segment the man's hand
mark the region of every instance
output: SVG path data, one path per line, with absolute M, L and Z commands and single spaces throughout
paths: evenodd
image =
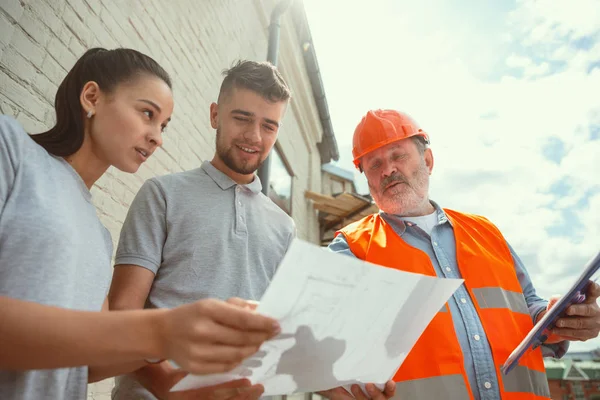
M 596 338 L 600 332 L 600 308 L 597 303 L 597 300 L 600 295 L 600 285 L 592 281 L 586 292 L 586 298 L 584 302 L 580 304 L 573 304 L 566 309 L 566 315 L 556 321 L 555 326 L 551 331 L 552 334 L 545 343 L 557 343 L 564 340 L 575 341 L 585 341 L 589 339 Z M 540 312 L 540 319 L 559 299 L 559 297 L 553 297 L 550 300 L 546 311 Z
M 318 394 L 332 400 L 353 400 L 354 398 L 358 400 L 366 400 L 370 399 L 377 400 L 387 400 L 394 396 L 396 388 L 396 383 L 390 380 L 386 384 L 383 391 L 379 390 L 375 385 L 370 383 L 365 385 L 368 395 L 365 394 L 361 389 L 359 385 L 352 385 L 351 390 L 354 397 L 345 389 L 343 387 L 339 387 L 324 391 L 318 392 Z
M 264 391 L 264 387 L 260 384 L 252 386 L 250 381 L 246 379 L 240 379 L 218 385 L 186 391 L 170 392 L 163 398 L 166 400 L 196 400 L 200 399 L 205 400 L 258 400 Z

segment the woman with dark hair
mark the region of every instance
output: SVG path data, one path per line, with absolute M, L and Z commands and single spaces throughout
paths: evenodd
M 78 60 L 59 87 L 55 102 L 57 122 L 53 128 L 43 133 L 29 136 L 15 120 L 0 115 L 0 399 L 86 399 L 87 382 L 135 370 L 146 364 L 148 359 L 172 359 L 186 371 L 202 374 L 228 371 L 257 350 L 263 341 L 278 333 L 279 328 L 275 321 L 246 310 L 238 299 L 229 301 L 205 300 L 169 310 L 98 312 L 108 310 L 106 297 L 111 277 L 112 242 L 109 233 L 102 225 L 91 202 L 90 188 L 111 165 L 124 172 L 134 173 L 162 143 L 162 134 L 170 119 L 174 107 L 169 75 L 150 57 L 131 49 L 108 50 L 97 48 L 88 51 Z

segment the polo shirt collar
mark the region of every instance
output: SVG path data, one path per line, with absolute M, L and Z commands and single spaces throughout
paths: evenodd
M 237 185 L 237 183 L 224 173 L 212 165 L 210 161 L 204 161 L 201 167 L 214 182 L 223 190 L 227 190 L 233 186 Z M 262 185 L 259 178 L 256 174 L 253 181 L 248 184 L 240 185 L 246 188 L 255 194 L 260 193 L 262 189 Z

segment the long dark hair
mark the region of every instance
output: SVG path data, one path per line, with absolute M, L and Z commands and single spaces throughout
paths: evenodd
M 42 133 L 31 135 L 33 140 L 53 155 L 64 157 L 74 154 L 82 146 L 84 138 L 84 124 L 83 109 L 80 102 L 81 91 L 86 83 L 90 81 L 96 82 L 101 90 L 106 93 L 110 93 L 120 84 L 134 79 L 141 75 L 147 74 L 162 79 L 171 89 L 172 85 L 168 73 L 152 58 L 135 50 L 122 48 L 111 50 L 100 48 L 94 48 L 85 52 L 74 65 L 60 85 L 55 98 L 56 125 L 48 131 Z

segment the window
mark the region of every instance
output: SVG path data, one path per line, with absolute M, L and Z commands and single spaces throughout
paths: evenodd
M 575 396 L 575 400 L 585 400 L 585 394 L 583 388 L 582 382 L 574 382 L 573 385 L 574 392 Z
M 279 147 L 276 145 L 271 153 L 270 176 L 269 188 L 268 192 L 269 198 L 288 214 L 291 215 L 292 211 L 292 174 L 290 169 L 282 156 Z

